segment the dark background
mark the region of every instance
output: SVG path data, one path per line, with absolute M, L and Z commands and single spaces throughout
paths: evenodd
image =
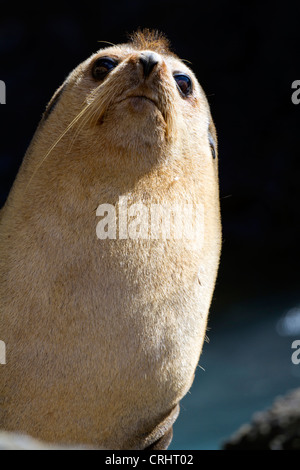
M 299 292 L 299 274 L 299 139 L 300 107 L 291 103 L 292 82 L 300 78 L 299 62 L 300 48 L 300 9 L 295 2 L 283 1 L 236 1 L 200 2 L 161 0 L 131 1 L 100 1 L 95 4 L 86 2 L 63 4 L 46 3 L 40 8 L 14 6 L 9 12 L 1 1 L 0 30 L 0 79 L 5 81 L 7 89 L 7 104 L 0 106 L 1 139 L 0 144 L 0 206 L 4 203 L 24 154 L 46 105 L 53 93 L 73 68 L 103 45 L 97 41 L 125 42 L 127 34 L 141 27 L 155 28 L 164 32 L 171 42 L 174 51 L 182 58 L 192 62 L 192 67 L 208 96 L 219 137 L 220 190 L 223 227 L 223 250 L 219 275 L 212 308 L 212 326 L 217 315 L 224 317 L 232 303 L 249 301 L 260 296 L 274 298 L 278 293 Z

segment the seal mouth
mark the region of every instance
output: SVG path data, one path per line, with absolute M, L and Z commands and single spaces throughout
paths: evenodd
M 151 102 L 157 106 L 157 103 L 152 99 L 144 95 L 133 95 L 127 98 L 128 99 L 132 99 L 130 98 L 137 99 L 146 100 Z
M 164 97 L 160 95 L 159 90 L 155 91 L 145 86 L 143 86 L 136 89 L 130 90 L 119 96 L 115 103 L 115 104 L 119 104 L 123 102 L 127 102 L 132 110 L 139 115 L 151 115 L 155 109 L 160 116 L 162 121 L 164 121 L 166 128 L 166 135 L 168 138 L 171 134 L 176 135 L 175 114 L 172 98 L 166 92 Z
M 157 100 L 153 99 L 153 98 L 148 96 L 144 94 L 132 94 L 125 97 L 118 101 L 118 102 L 122 102 L 128 100 L 133 100 L 137 102 L 139 101 L 144 102 L 142 101 L 147 101 L 152 103 L 159 109 L 158 103 Z
M 148 96 L 144 95 L 129 95 L 131 96 L 127 96 L 119 101 L 120 104 L 122 101 L 126 101 L 129 100 L 133 102 L 139 103 L 148 102 L 154 104 L 160 111 L 158 104 L 158 102 Z

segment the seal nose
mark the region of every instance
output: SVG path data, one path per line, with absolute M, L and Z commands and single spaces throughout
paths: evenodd
M 145 79 L 146 78 L 150 75 L 152 71 L 159 62 L 159 58 L 158 54 L 155 53 L 150 51 L 146 51 L 141 53 L 139 60 L 142 65 L 144 74 Z

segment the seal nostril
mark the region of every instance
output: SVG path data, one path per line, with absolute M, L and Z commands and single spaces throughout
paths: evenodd
M 154 68 L 158 63 L 159 61 L 159 57 L 157 54 L 150 52 L 143 52 L 145 53 L 141 53 L 139 60 L 142 65 L 144 73 L 145 78 L 149 76 Z

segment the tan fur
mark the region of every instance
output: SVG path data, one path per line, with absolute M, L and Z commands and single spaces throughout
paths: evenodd
M 192 71 L 167 49 L 167 42 L 154 32 L 139 33 L 129 43 L 100 50 L 74 70 L 66 80 L 60 99 L 46 121 L 40 123 L 0 218 L 0 339 L 6 343 L 7 365 L 0 365 L 0 429 L 23 432 L 48 442 L 91 445 L 114 449 L 144 449 L 171 428 L 177 416 L 177 405 L 191 386 L 204 339 L 207 319 L 218 267 L 220 248 L 220 226 L 217 161 L 213 160 L 207 131 L 214 129 L 206 98 Z M 203 204 L 205 209 L 204 246 L 198 240 L 99 240 L 96 235 L 96 208 L 103 203 L 117 204 L 120 195 L 130 195 L 130 202 L 171 204 L 175 202 Z M 95 81 L 91 75 L 92 63 L 100 56 L 115 57 L 120 63 L 101 84 Z M 174 71 L 186 72 L 193 78 L 194 92 L 188 99 L 180 96 L 173 75 Z M 143 50 L 152 50 L 160 55 L 160 61 L 149 77 L 144 80 L 139 57 Z M 149 101 L 129 96 L 144 95 L 156 101 L 156 105 Z

